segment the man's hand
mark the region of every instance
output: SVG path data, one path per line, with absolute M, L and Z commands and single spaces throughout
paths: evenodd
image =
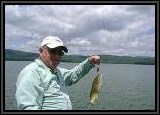
M 100 56 L 97 55 L 93 55 L 89 57 L 89 62 L 93 64 L 98 64 L 99 66 L 100 62 Z

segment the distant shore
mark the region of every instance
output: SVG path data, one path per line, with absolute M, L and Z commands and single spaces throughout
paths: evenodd
M 132 64 L 149 65 L 155 65 L 155 58 L 151 57 L 139 57 L 123 56 L 107 55 L 99 55 L 101 58 L 101 63 L 118 64 Z M 32 61 L 38 57 L 38 54 L 36 53 L 25 52 L 16 50 L 6 49 L 5 52 L 5 61 Z M 62 62 L 66 62 L 79 63 L 85 60 L 88 56 L 72 55 L 66 55 L 62 57 Z

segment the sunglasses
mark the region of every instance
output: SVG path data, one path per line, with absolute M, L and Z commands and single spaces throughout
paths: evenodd
M 64 56 L 64 51 L 62 49 L 58 48 L 51 49 L 47 48 L 49 52 L 55 55 Z

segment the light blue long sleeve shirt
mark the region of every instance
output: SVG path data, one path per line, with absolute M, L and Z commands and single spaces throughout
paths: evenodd
M 72 110 L 72 106 L 71 103 L 66 86 L 69 86 L 76 83 L 78 81 L 89 72 L 92 67 L 94 67 L 94 65 L 90 63 L 89 64 L 88 57 L 86 60 L 81 63 L 77 66 L 70 70 L 63 68 L 58 67 L 54 70 L 52 70 L 45 65 L 40 59 L 36 59 L 35 62 L 32 63 L 26 66 L 20 73 L 17 80 L 16 87 L 16 93 L 15 95 L 17 103 L 17 106 L 19 110 Z

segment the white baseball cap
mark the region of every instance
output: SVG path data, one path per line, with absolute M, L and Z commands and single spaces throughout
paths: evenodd
M 42 42 L 41 45 L 42 46 L 46 45 L 47 47 L 51 48 L 62 47 L 64 52 L 66 52 L 67 54 L 68 50 L 67 47 L 63 44 L 62 40 L 58 37 L 52 36 L 47 36 L 49 37 L 45 37 Z

